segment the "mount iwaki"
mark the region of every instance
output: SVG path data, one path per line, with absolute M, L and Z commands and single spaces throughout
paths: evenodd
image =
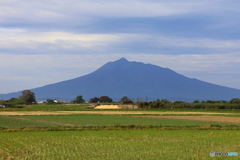
M 124 58 L 122 58 L 116 61 L 107 63 L 95 71 L 89 74 L 73 79 L 52 84 L 37 88 L 29 89 L 34 92 L 37 100 L 58 99 L 73 100 L 78 95 L 82 95 L 87 102 L 90 98 L 104 96 L 108 96 L 115 101 L 119 101 L 124 96 L 134 100 L 138 98 L 146 99 L 150 101 L 158 99 L 165 99 L 173 101 L 179 100 L 191 102 L 195 100 L 229 100 L 232 98 L 236 98 L 240 97 L 240 90 L 227 87 L 221 86 L 190 78 L 183 75 L 179 74 L 172 70 L 151 64 L 146 64 L 139 62 L 130 62 Z M 0 99 L 9 99 L 13 97 L 18 97 L 21 95 L 21 91 L 12 93 L 0 95 Z

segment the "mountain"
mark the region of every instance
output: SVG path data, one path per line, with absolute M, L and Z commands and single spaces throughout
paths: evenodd
M 150 100 L 162 99 L 175 100 L 192 101 L 197 99 L 200 100 L 229 100 L 240 96 L 240 90 L 221 86 L 186 77 L 167 68 L 163 68 L 155 65 L 138 62 L 130 62 L 124 58 L 122 58 L 116 61 L 107 63 L 92 73 L 73 79 L 33 89 L 30 90 L 34 92 L 38 100 L 53 99 L 60 99 L 73 100 L 78 95 L 83 95 L 84 100 L 88 100 L 93 97 L 108 96 L 116 101 L 120 100 L 123 96 L 127 96 L 136 100 L 136 98 L 146 98 Z M 13 93 L 0 95 L 0 99 L 7 99 L 21 95 L 21 92 L 17 92 Z

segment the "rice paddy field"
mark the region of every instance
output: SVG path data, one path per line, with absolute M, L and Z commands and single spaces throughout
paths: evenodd
M 155 118 L 149 118 L 144 116 L 140 117 L 125 116 L 117 115 L 41 115 L 39 116 L 25 116 L 15 117 L 18 118 L 25 118 L 33 121 L 36 120 L 41 120 L 47 122 L 54 122 L 72 124 L 84 126 L 84 125 L 101 126 L 105 126 L 126 125 L 145 125 L 166 126 L 194 126 L 215 125 L 219 125 L 224 126 L 232 124 L 230 123 L 213 122 L 201 121 L 182 120 L 176 119 L 164 119 L 172 116 L 161 116 L 161 118 L 160 119 L 157 115 Z M 239 126 L 240 126 L 240 124 L 233 124 Z M 214 115 L 213 118 L 215 118 Z
M 40 110 L 16 111 L 0 111 L 0 159 L 15 159 L 19 160 L 32 159 L 40 160 L 44 159 L 49 160 L 59 160 L 63 159 L 76 160 L 80 159 L 93 160 L 104 159 L 108 160 L 122 159 L 131 160 L 136 159 L 163 160 L 199 160 L 218 159 L 222 160 L 229 159 L 239 159 L 239 156 L 219 156 L 211 157 L 209 152 L 234 152 L 240 154 L 240 114 L 237 112 L 205 112 L 157 111 L 126 111 L 122 110 L 110 111 L 94 111 L 90 109 L 81 111 L 77 110 L 77 106 L 71 106 L 72 110 L 63 109 L 56 107 L 56 110 Z
M 53 123 L 41 122 L 29 120 L 13 118 L 12 117 L 0 116 L 0 128 L 14 128 L 31 127 L 55 127 L 60 126 Z
M 190 127 L 213 126 L 235 126 L 240 128 L 240 124 L 236 123 L 227 123 L 221 122 L 201 121 L 201 117 L 206 118 L 206 116 L 195 116 L 198 120 L 173 119 L 178 117 L 182 118 L 195 117 L 193 116 L 174 116 L 174 118 L 171 116 L 149 116 L 144 115 L 136 117 L 129 115 L 30 115 L 28 116 L 0 116 L 0 128 L 4 129 L 15 128 L 29 128 L 44 127 L 46 128 L 66 126 L 77 126 L 81 127 L 88 126 L 100 126 L 98 127 L 105 126 L 105 127 L 112 126 L 128 126 L 133 125 L 166 127 Z M 215 117 L 217 116 L 207 116 L 209 118 L 219 118 L 221 116 Z M 239 117 L 228 117 L 231 119 L 239 119 Z M 222 118 L 228 118 L 227 116 Z
M 113 130 L 107 131 L 101 130 L 99 131 L 72 131 L 50 132 L 14 132 L 10 133 L 0 132 L 0 151 L 1 159 L 48 159 L 52 160 L 77 159 L 100 159 L 112 160 L 116 159 L 131 160 L 135 159 L 150 160 L 198 160 L 219 159 L 223 160 L 228 159 L 239 159 L 239 156 L 220 156 L 210 157 L 210 151 L 221 152 L 240 152 L 240 148 L 239 144 L 240 140 L 240 132 L 236 130 L 228 131 L 230 130 L 147 130 Z

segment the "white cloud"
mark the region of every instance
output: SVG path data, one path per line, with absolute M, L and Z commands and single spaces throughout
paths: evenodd
M 2 37 L 15 36 L 21 33 L 24 33 L 26 31 L 24 29 L 18 28 L 0 28 L 0 37 Z
M 33 50 L 32 54 L 44 52 L 48 55 L 52 51 L 58 52 L 58 51 L 62 52 L 62 49 L 79 51 L 81 53 L 82 49 L 96 52 L 99 51 L 112 52 L 117 50 L 116 46 L 127 45 L 129 46 L 137 44 L 137 43 L 142 44 L 147 48 L 151 48 L 170 47 L 201 48 L 218 49 L 224 49 L 233 50 L 240 49 L 240 40 L 221 40 L 206 38 L 195 38 L 173 37 L 168 37 L 165 35 L 154 34 L 156 35 L 148 34 L 85 34 L 76 34 L 65 32 L 26 32 L 23 30 L 15 29 L 11 29 L 5 34 L 0 35 L 0 49 L 18 49 L 20 53 L 21 49 L 31 49 Z M 5 31 L 0 28 L 0 33 Z
M 41 22 L 46 21 L 46 22 L 66 20 L 69 19 L 80 19 L 80 21 L 82 17 L 102 16 L 100 17 L 152 17 L 161 16 L 178 15 L 192 13 L 196 13 L 215 10 L 219 10 L 220 7 L 223 10 L 229 9 L 224 2 L 219 4 L 220 0 L 214 0 L 210 1 L 204 0 L 200 1 L 184 0 L 180 2 L 175 0 L 167 1 L 156 1 L 128 0 L 114 1 L 108 0 L 104 1 L 94 0 L 67 0 L 58 1 L 54 0 L 42 1 L 31 1 L 23 0 L 19 1 L 15 0 L 9 1 L 0 1 L 0 13 L 1 21 L 5 22 L 18 19 L 23 19 L 34 22 L 37 21 Z
M 0 54 L 0 59 L 3 60 L 0 64 L 1 69 L 2 68 L 9 68 L 9 70 L 14 69 L 20 69 L 26 70 L 30 72 L 35 73 L 36 71 L 41 72 L 39 71 L 49 69 L 49 73 L 50 72 L 56 68 L 75 68 L 79 69 L 83 68 L 87 69 L 88 68 L 94 68 L 99 67 L 99 62 L 100 64 L 107 61 L 103 59 L 106 55 L 76 55 L 69 54 L 61 55 L 56 54 L 44 55 L 39 54 L 37 55 L 18 55 Z M 98 61 L 97 63 L 95 62 Z M 58 71 L 61 72 L 63 71 Z
M 75 34 L 63 32 L 55 32 L 35 33 L 31 33 L 33 32 L 27 33 L 26 32 L 21 34 L 11 36 L 7 35 L 1 35 L 0 38 L 0 47 L 5 48 L 15 48 L 20 47 L 20 48 L 24 47 L 28 48 L 32 48 L 41 46 L 44 43 L 54 44 L 58 44 L 58 45 L 54 47 L 61 48 L 65 48 L 84 47 L 92 47 L 98 45 L 104 45 L 104 43 L 108 42 L 114 42 L 119 41 L 120 38 L 121 40 L 121 36 L 117 35 L 97 34 Z
M 190 38 L 172 37 L 161 37 L 155 39 L 157 40 L 159 45 L 174 46 L 187 47 L 204 48 L 221 49 L 225 48 L 226 49 L 240 49 L 240 40 L 223 40 L 204 38 Z
M 107 35 L 102 35 L 101 37 L 98 35 L 86 35 L 84 34 L 80 35 L 63 32 L 49 32 L 41 33 L 38 32 L 34 33 L 24 33 L 17 37 L 16 36 L 8 37 L 2 37 L 5 39 L 1 39 L 7 41 L 25 42 L 33 41 L 40 42 L 44 42 L 55 43 L 58 41 L 75 41 L 73 40 L 80 41 L 92 41 L 101 40 L 107 39 Z
M 151 44 L 150 48 L 155 46 L 156 47 L 175 47 L 198 48 L 223 49 L 240 49 L 240 40 L 221 40 L 205 38 L 194 38 L 172 37 L 168 37 L 164 35 L 154 34 L 156 35 L 148 34 L 76 34 L 64 32 L 26 32 L 20 29 L 9 29 L 0 28 L 0 49 L 19 49 L 24 48 L 29 49 L 33 49 L 41 51 L 43 50 L 47 53 L 53 50 L 62 50 L 60 49 L 74 50 L 89 49 L 88 52 L 93 50 L 98 51 L 102 50 L 108 52 L 109 48 L 114 49 L 113 44 L 117 45 L 126 44 L 130 45 L 136 43 Z

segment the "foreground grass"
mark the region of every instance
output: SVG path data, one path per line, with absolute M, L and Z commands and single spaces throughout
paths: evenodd
M 117 159 L 146 159 L 151 160 L 162 159 L 173 160 L 182 159 L 186 160 L 191 159 L 202 159 L 200 160 L 209 159 L 239 159 L 239 157 L 210 157 L 209 154 L 211 151 L 220 152 L 236 152 L 240 153 L 239 140 L 240 142 L 240 132 L 234 130 L 230 131 L 222 130 L 154 130 L 113 130 L 109 131 L 81 131 L 43 132 L 20 132 L 6 133 L 0 132 L 0 159 L 45 159 L 49 160 L 54 159 L 104 159 L 108 160 Z

